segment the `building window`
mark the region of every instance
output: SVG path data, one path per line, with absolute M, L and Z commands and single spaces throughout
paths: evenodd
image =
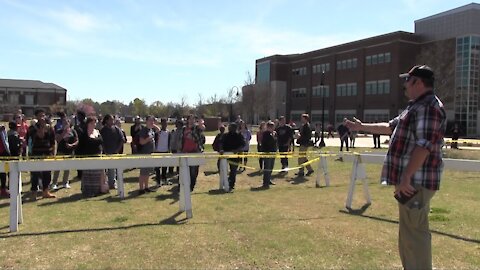
M 257 64 L 256 71 L 257 73 L 256 78 L 256 82 L 259 83 L 269 82 L 270 80 L 270 61 L 265 61 L 267 62 L 259 63 Z
M 296 122 L 300 122 L 301 120 L 301 115 L 303 114 L 299 113 L 291 113 L 291 121 Z
M 306 88 L 298 88 L 296 89 L 292 89 L 292 94 L 294 98 L 302 98 L 306 97 Z
M 25 95 L 25 105 L 34 105 L 34 95 L 28 94 L 29 95 Z
M 366 65 L 368 66 L 372 64 L 372 59 L 371 58 L 373 57 L 369 56 L 366 56 Z
M 389 52 L 385 52 L 387 53 L 381 53 L 373 55 L 366 56 L 366 64 L 367 66 L 372 65 L 387 63 L 390 63 L 391 61 L 391 53 Z
M 298 68 L 292 69 L 292 74 L 295 76 L 302 76 L 307 75 L 307 68 L 305 67 L 300 67 L 302 68 Z
M 0 93 L 0 103 L 3 103 L 4 101 L 4 94 L 2 93 Z
M 349 59 L 341 60 L 337 61 L 337 70 L 343 70 L 355 68 L 357 67 L 357 58 L 353 58 Z
M 311 122 L 316 123 L 314 122 L 319 122 L 319 124 L 322 120 L 322 114 L 320 113 L 315 113 L 311 115 Z M 328 122 L 329 118 L 329 114 L 328 111 L 325 111 L 324 117 L 324 121 Z
M 327 85 L 323 85 L 325 86 L 317 85 L 319 86 L 314 86 L 312 89 L 312 96 L 315 97 L 323 97 L 324 94 L 326 96 L 324 97 L 329 97 L 329 86 Z
M 365 94 L 368 95 L 387 94 L 391 93 L 390 92 L 390 80 L 380 80 L 378 81 L 367 81 L 365 87 Z
M 385 53 L 385 63 L 390 63 L 391 61 L 391 56 L 390 52 L 386 52 L 388 53 Z
M 8 98 L 8 102 L 12 104 L 18 104 L 19 102 L 19 94 L 11 93 L 9 93 Z
M 329 63 L 324 63 L 326 64 L 319 64 L 315 65 L 312 67 L 312 71 L 314 74 L 317 73 L 328 72 L 330 70 L 330 66 Z

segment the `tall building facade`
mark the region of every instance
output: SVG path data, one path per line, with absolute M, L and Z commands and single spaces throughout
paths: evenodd
M 313 123 L 321 122 L 322 114 L 326 124 L 338 125 L 345 117 L 350 118 L 354 116 L 368 122 L 387 121 L 404 109 L 408 101 L 404 94 L 403 83 L 397 75 L 408 70 L 415 64 L 429 64 L 436 70 L 436 89 L 446 106 L 449 124 L 459 123 L 465 136 L 480 137 L 479 105 L 480 93 L 479 71 L 480 29 L 480 5 L 473 3 L 468 5 L 415 21 L 415 33 L 399 31 L 305 53 L 288 55 L 274 55 L 256 60 L 256 79 L 254 91 L 270 97 L 268 106 L 259 106 L 256 118 L 274 118 L 284 114 L 289 120 L 299 123 L 301 113 L 309 113 Z

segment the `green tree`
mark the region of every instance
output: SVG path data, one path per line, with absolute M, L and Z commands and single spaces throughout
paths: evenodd
M 136 115 L 140 115 L 144 116 L 147 115 L 148 111 L 148 108 L 146 104 L 145 100 L 137 98 L 136 97 L 133 101 L 132 106 L 133 104 L 133 114 Z

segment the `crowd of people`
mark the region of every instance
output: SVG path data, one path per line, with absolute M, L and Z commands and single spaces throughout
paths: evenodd
M 312 135 L 312 131 L 308 114 L 302 114 L 301 119 L 302 125 L 298 134 L 296 137 L 294 130 L 287 122 L 283 115 L 276 121 L 261 122 L 258 130 L 256 134 L 257 144 L 257 151 L 265 153 L 286 153 L 293 152 L 293 148 L 295 140 L 299 146 L 300 156 L 298 160 L 299 170 L 296 174 L 299 177 L 309 176 L 314 172 L 313 168 L 309 165 L 306 156 L 309 147 L 313 147 Z M 217 135 L 213 143 L 213 149 L 221 153 L 225 152 L 244 153 L 248 152 L 252 135 L 246 124 L 239 116 L 235 122 L 229 124 L 227 133 L 225 133 L 225 127 L 221 126 Z M 267 189 L 276 184 L 272 180 L 272 173 L 276 159 L 268 156 L 262 156 L 258 158 L 260 171 L 263 173 L 263 182 L 260 188 Z M 244 171 L 247 165 L 247 157 L 241 157 L 229 158 L 229 174 L 228 178 L 229 182 L 230 192 L 234 191 L 237 172 Z M 281 174 L 287 174 L 289 170 L 288 157 L 281 157 Z M 306 167 L 307 173 L 303 172 Z M 307 165 L 303 166 L 305 162 Z
M 88 116 L 82 111 L 78 111 L 76 115 L 69 117 L 63 113 L 59 113 L 57 121 L 53 123 L 44 110 L 38 109 L 35 113 L 35 118 L 28 123 L 21 112 L 14 116 L 14 120 L 9 123 L 8 132 L 5 126 L 0 126 L 0 157 L 8 158 L 17 157 L 42 158 L 54 156 L 66 156 L 85 157 L 103 154 L 107 155 L 122 154 L 127 138 L 125 131 L 121 128 L 121 121 L 113 115 L 107 114 L 99 121 L 96 116 Z M 174 130 L 167 130 L 167 121 L 163 118 L 158 121 L 154 116 L 147 116 L 144 125 L 140 122 L 140 117 L 136 117 L 135 122 L 131 128 L 132 141 L 131 145 L 133 154 L 170 153 L 192 153 L 203 152 L 205 137 L 203 133 L 205 126 L 202 120 L 190 115 L 185 122 L 178 120 Z M 89 197 L 107 193 L 112 189 L 117 189 L 117 174 L 116 169 L 78 170 L 78 177 L 81 181 L 81 191 L 84 196 Z M 53 171 L 31 172 L 30 200 L 36 200 L 39 190 L 43 198 L 55 198 L 54 191 L 62 187 L 67 189 L 71 188 L 70 183 L 70 170 L 64 170 L 61 185 L 58 180 L 62 171 Z M 173 184 L 167 178 L 167 170 L 169 175 L 174 175 L 174 168 L 140 168 L 139 185 L 139 193 L 152 192 L 148 185 L 149 175 L 155 171 L 156 186 Z M 0 173 L 1 187 L 1 197 L 9 197 L 6 173 Z M 198 173 L 198 166 L 191 166 L 190 171 L 192 192 L 195 186 Z

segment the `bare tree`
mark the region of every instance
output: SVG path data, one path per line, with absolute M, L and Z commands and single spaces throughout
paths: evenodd
M 431 67 L 435 72 L 435 90 L 437 95 L 446 103 L 451 103 L 454 97 L 455 59 L 455 48 L 455 41 L 449 40 L 438 41 L 425 45 L 417 57 L 416 60 L 418 64 L 425 64 Z

